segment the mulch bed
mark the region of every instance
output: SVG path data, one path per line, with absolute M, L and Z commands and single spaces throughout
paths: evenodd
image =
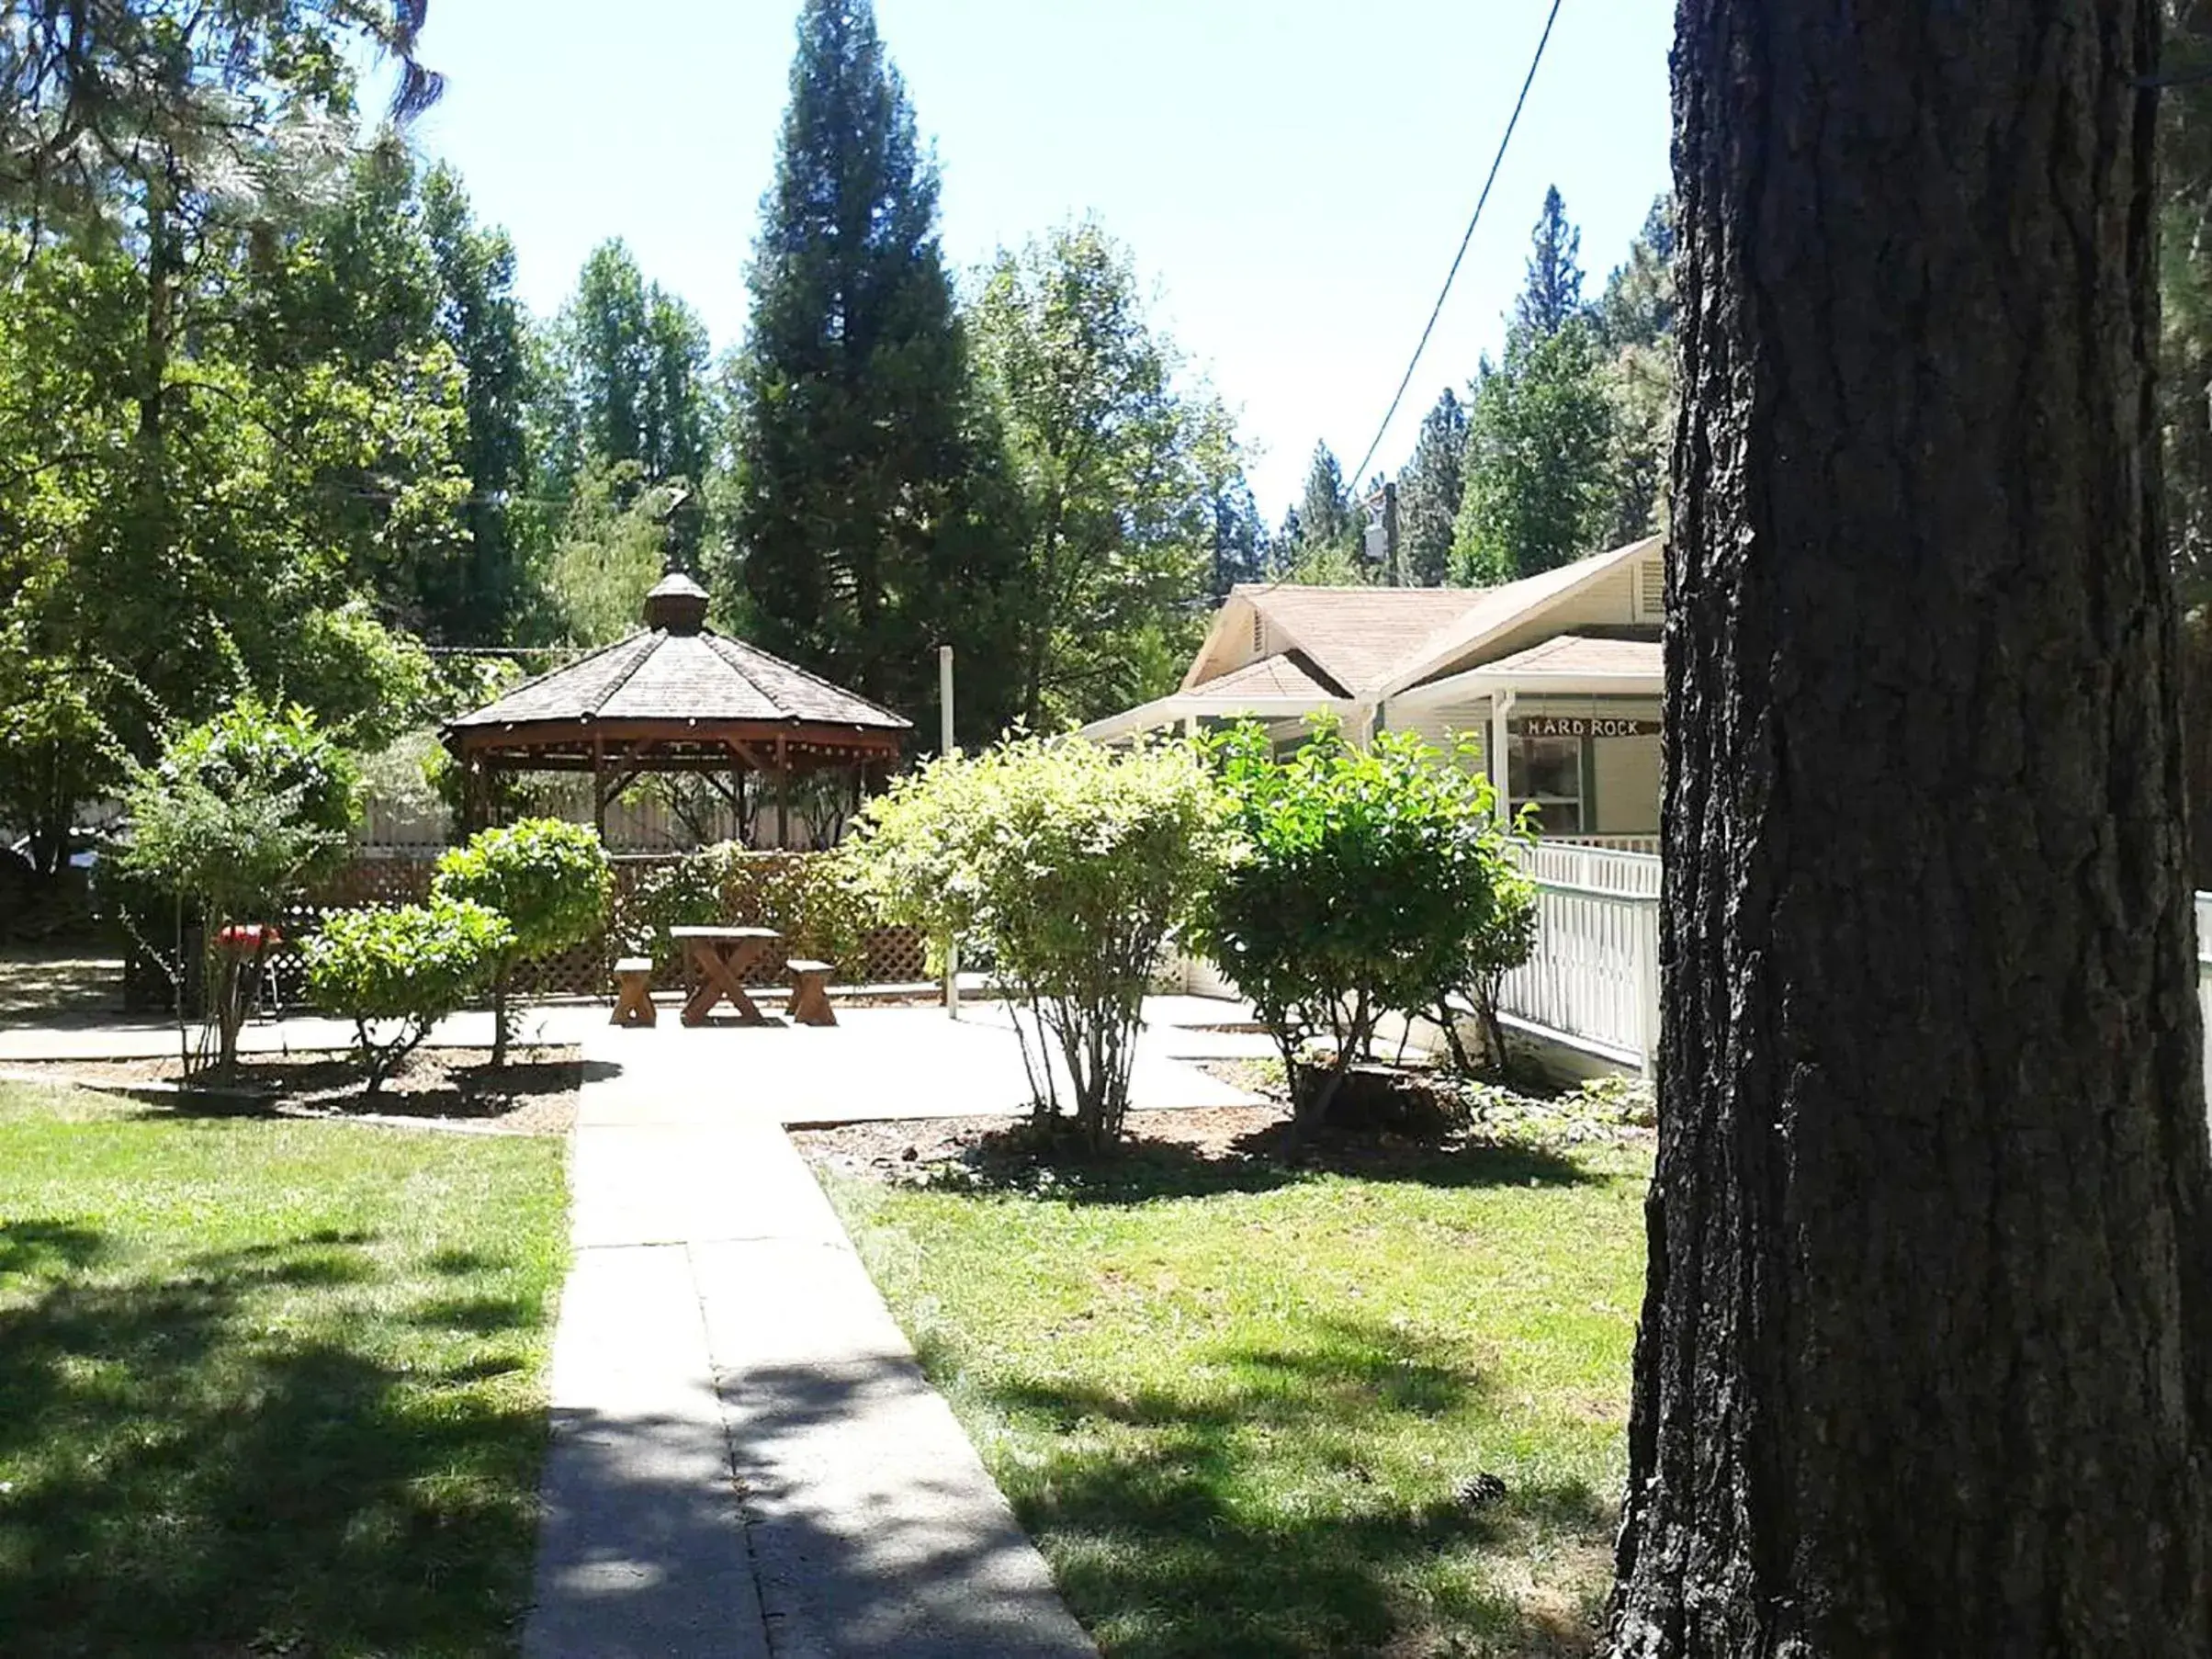
M 373 1096 L 364 1096 L 359 1065 L 350 1054 L 322 1052 L 243 1055 L 236 1081 L 242 1109 L 254 1110 L 251 1096 L 260 1096 L 259 1109 L 274 1115 L 330 1118 L 371 1116 L 419 1121 L 423 1128 L 467 1126 L 518 1134 L 559 1134 L 571 1127 L 582 1076 L 581 1052 L 572 1045 L 514 1047 L 504 1068 L 492 1070 L 488 1049 L 422 1048 Z M 177 1082 L 181 1077 L 178 1060 L 174 1057 L 38 1062 L 11 1068 L 21 1074 L 95 1086 Z

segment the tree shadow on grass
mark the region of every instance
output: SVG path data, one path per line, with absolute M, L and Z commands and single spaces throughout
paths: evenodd
M 1000 1469 L 1020 1519 L 1046 1548 L 1070 1606 L 1123 1659 L 1400 1653 L 1584 1654 L 1595 1642 L 1586 1597 L 1599 1584 L 1516 1597 L 1499 1586 L 1526 1583 L 1531 1560 L 1585 1559 L 1599 1579 L 1616 1520 L 1612 1507 L 1580 1480 L 1509 1480 L 1499 1493 L 1476 1481 L 1477 1467 L 1418 1475 L 1383 1467 L 1390 1435 L 1408 1419 L 1486 1410 L 1493 1382 L 1456 1356 L 1382 1324 L 1338 1321 L 1308 1327 L 1311 1341 L 1297 1347 L 1245 1346 L 1209 1359 L 1209 1373 L 1232 1380 L 1197 1392 L 1165 1388 L 1123 1392 L 1056 1378 L 1032 1378 L 982 1391 L 995 1409 L 1053 1436 L 1047 1454 Z
M 1332 1175 L 1450 1188 L 1570 1186 L 1605 1179 L 1561 1153 L 1522 1141 L 1466 1136 L 1438 1146 L 1385 1134 L 1326 1133 L 1300 1141 L 1286 1123 L 1269 1126 L 1220 1146 L 1145 1134 L 1141 1121 L 1126 1143 L 1105 1155 L 1088 1155 L 1053 1129 L 1030 1122 L 976 1137 L 964 1146 L 957 1158 L 918 1172 L 922 1183 L 942 1190 L 1023 1195 L 1083 1204 L 1132 1205 L 1164 1200 L 1267 1191 Z
M 0 1229 L 0 1266 L 35 1265 L 36 1294 L 0 1312 L 0 1458 L 15 1467 L 13 1488 L 0 1496 L 0 1644 L 13 1659 L 54 1655 L 233 1655 L 248 1652 L 495 1653 L 511 1651 L 510 1620 L 526 1582 L 543 1416 L 507 1405 L 459 1377 L 414 1372 L 350 1312 L 344 1342 L 308 1333 L 332 1317 L 311 1298 L 377 1275 L 363 1235 L 325 1233 L 190 1258 L 120 1281 L 112 1269 L 129 1257 L 89 1230 L 32 1223 Z

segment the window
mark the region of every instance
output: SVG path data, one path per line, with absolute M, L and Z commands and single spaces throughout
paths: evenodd
M 1509 735 L 1507 776 L 1509 805 L 1516 818 L 1524 806 L 1534 803 L 1540 831 L 1552 835 L 1582 833 L 1583 826 L 1583 739 L 1575 737 L 1529 736 L 1516 732 Z

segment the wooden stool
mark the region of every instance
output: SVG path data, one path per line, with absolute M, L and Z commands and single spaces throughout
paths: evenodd
M 657 1024 L 657 1012 L 650 997 L 650 981 L 653 966 L 651 959 L 644 957 L 626 957 L 616 961 L 614 968 L 617 994 L 610 1023 L 625 1027 L 653 1026 Z
M 790 1014 L 795 1022 L 815 1026 L 835 1026 L 838 1022 L 827 993 L 827 985 L 834 967 L 830 963 L 807 959 L 791 959 L 785 965 L 792 981 Z

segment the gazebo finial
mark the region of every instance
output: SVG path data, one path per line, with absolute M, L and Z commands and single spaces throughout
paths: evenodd
M 695 581 L 679 570 L 671 570 L 650 590 L 645 601 L 643 613 L 646 627 L 673 635 L 697 635 L 703 630 L 709 604 L 709 594 Z

